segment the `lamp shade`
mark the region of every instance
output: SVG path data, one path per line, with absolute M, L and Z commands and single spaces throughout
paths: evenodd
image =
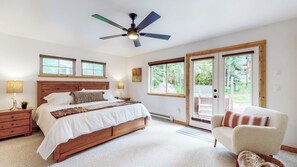
M 117 85 L 117 88 L 120 89 L 124 89 L 124 82 L 120 81 L 119 81 Z
M 7 81 L 6 90 L 7 93 L 23 93 L 23 81 L 17 81 L 13 80 L 15 81 Z

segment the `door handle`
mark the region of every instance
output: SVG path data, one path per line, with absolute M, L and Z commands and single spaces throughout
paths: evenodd
M 215 92 L 217 92 L 217 89 L 212 90 Z
M 219 96 L 215 95 L 214 94 L 213 98 L 217 98 Z

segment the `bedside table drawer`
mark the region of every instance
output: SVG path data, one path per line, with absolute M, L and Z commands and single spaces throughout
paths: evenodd
M 29 126 L 21 126 L 23 127 L 19 127 L 8 129 L 0 130 L 0 138 L 5 137 L 12 136 L 20 134 L 24 134 L 29 132 Z
M 24 120 L 19 120 L 15 121 L 7 122 L 0 123 L 0 130 L 5 129 L 16 127 L 28 125 L 28 127 L 30 123 L 28 119 Z
M 28 119 L 30 117 L 29 113 L 21 113 L 19 114 L 14 114 L 4 115 L 0 116 L 0 122 L 6 122 L 18 120 L 24 119 Z

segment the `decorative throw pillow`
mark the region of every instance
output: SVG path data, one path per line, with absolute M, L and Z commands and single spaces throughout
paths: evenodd
M 103 96 L 104 92 L 83 92 L 79 91 L 77 92 L 72 92 L 71 94 L 73 97 L 73 103 L 71 104 L 77 104 L 90 102 L 101 101 L 106 101 Z
M 106 90 L 91 90 L 83 89 L 80 91 L 87 92 L 104 92 L 103 97 L 104 95 L 104 99 L 106 99 L 110 101 L 115 100 L 117 99 L 113 96 L 111 89 L 110 91 L 110 89 Z
M 277 165 L 283 165 L 281 164 L 276 164 L 269 162 L 265 162 L 265 157 L 269 157 L 265 155 L 258 155 L 255 153 L 248 151 L 242 151 L 238 156 L 237 162 L 239 167 L 280 167 Z M 276 161 L 277 163 L 281 163 L 282 162 Z
M 243 115 L 238 113 L 230 112 L 232 111 L 227 111 L 224 117 L 222 124 L 224 126 L 231 127 L 233 128 L 239 125 L 246 125 L 263 126 L 268 126 L 269 118 L 270 117 L 264 116 L 262 117 L 250 115 Z

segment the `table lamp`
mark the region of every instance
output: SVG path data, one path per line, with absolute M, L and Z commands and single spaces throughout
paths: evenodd
M 16 93 L 23 93 L 23 81 L 18 81 L 14 80 L 12 81 L 7 81 L 6 88 L 6 92 L 9 93 L 13 93 L 13 98 L 12 96 L 13 103 L 13 107 L 9 110 L 15 110 L 20 108 L 17 108 L 17 102 L 15 98 L 16 97 Z
M 120 89 L 120 99 L 122 96 L 122 89 L 124 89 L 124 82 L 120 81 L 119 81 L 117 85 L 117 88 Z

